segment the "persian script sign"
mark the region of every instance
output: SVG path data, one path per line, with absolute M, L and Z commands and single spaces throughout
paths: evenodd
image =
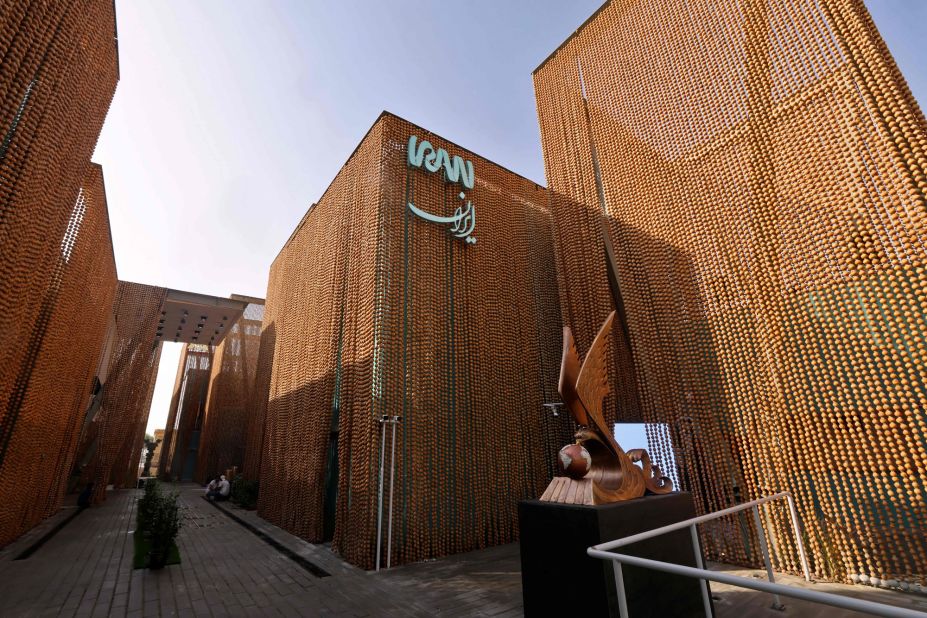
M 409 138 L 408 149 L 408 166 L 423 168 L 430 172 L 437 172 L 443 168 L 446 182 L 459 183 L 466 189 L 474 189 L 474 170 L 472 162 L 456 155 L 452 157 L 442 148 L 436 149 L 426 140 L 419 142 L 417 137 L 413 135 Z M 458 196 L 462 201 L 466 200 L 466 204 L 459 204 L 452 216 L 440 216 L 429 213 L 415 206 L 411 201 L 407 203 L 409 210 L 420 218 L 433 223 L 449 225 L 448 229 L 455 237 L 463 239 L 470 244 L 476 244 L 476 238 L 471 235 L 475 227 L 476 210 L 471 201 L 467 200 L 465 191 L 461 191 Z

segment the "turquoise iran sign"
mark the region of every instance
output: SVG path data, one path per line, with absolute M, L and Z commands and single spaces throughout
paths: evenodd
M 467 197 L 466 190 L 472 190 L 474 186 L 474 168 L 472 162 L 455 155 L 451 157 L 445 149 L 441 148 L 436 149 L 426 140 L 419 141 L 414 135 L 409 138 L 408 149 L 408 166 L 416 168 L 422 168 L 433 173 L 443 170 L 447 182 L 458 184 L 464 189 L 457 194 L 462 203 L 457 205 L 453 215 L 447 216 L 435 215 L 419 208 L 411 200 L 407 204 L 409 210 L 418 217 L 435 224 L 445 225 L 450 233 L 470 244 L 476 244 L 476 239 L 472 234 L 475 228 L 476 208 Z

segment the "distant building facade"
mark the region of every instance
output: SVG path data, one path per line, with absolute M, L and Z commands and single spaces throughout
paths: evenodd
M 212 362 L 213 349 L 209 344 L 187 343 L 181 355 L 165 431 L 165 445 L 159 467 L 161 477 L 166 480 L 192 481 L 196 470 L 197 455 L 206 403 Z
M 153 435 L 157 443 L 154 449 L 151 460 L 151 466 L 149 472 L 150 476 L 156 478 L 158 477 L 158 465 L 160 461 L 164 438 L 165 433 L 165 429 L 155 429 Z

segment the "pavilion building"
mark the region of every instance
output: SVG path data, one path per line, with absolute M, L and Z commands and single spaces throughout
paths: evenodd
M 114 8 L 112 0 L 80 0 L 72 2 L 5 2 L 1 10 L 3 26 L 0 30 L 0 287 L 0 547 L 58 510 L 72 469 L 84 411 L 98 385 L 94 378 L 104 346 L 117 282 L 101 168 L 90 161 L 119 77 Z
M 785 490 L 795 495 L 817 577 L 880 582 L 915 581 L 927 571 L 927 517 L 923 471 L 927 469 L 927 344 L 927 197 L 927 124 L 862 2 L 655 2 L 639 0 L 607 3 L 535 70 L 534 81 L 554 227 L 563 322 L 571 326 L 581 349 L 589 345 L 604 317 L 617 308 L 609 419 L 647 422 L 653 456 L 677 465 L 667 469 L 680 488 L 692 492 L 701 514 Z M 757 544 L 735 516 L 702 528 L 702 544 L 711 559 L 758 564 Z M 799 562 L 785 509 L 765 515 L 778 570 L 797 571 Z
M 94 483 L 93 501 L 103 500 L 108 486 L 134 486 L 163 340 L 185 343 L 158 466 L 161 477 L 201 480 L 235 466 L 260 484 L 259 515 L 312 542 L 329 541 L 347 560 L 363 567 L 410 562 L 516 540 L 518 500 L 538 497 L 554 472 L 555 453 L 572 435 L 572 419 L 545 411 L 556 394 L 562 325 L 570 325 L 582 356 L 608 313 L 617 311 L 608 370 L 613 393 L 605 401 L 606 419 L 646 423 L 651 454 L 703 514 L 783 490 L 795 495 L 816 577 L 881 583 L 922 581 L 927 568 L 927 484 L 927 263 L 927 124 L 862 2 L 607 2 L 533 72 L 547 189 L 395 115 L 383 112 L 271 264 L 266 299 L 221 298 L 118 280 L 101 167 L 89 162 L 119 76 L 113 0 L 5 2 L 0 52 L 0 547 L 59 509 L 64 493 Z M 710 560 L 758 564 L 757 539 L 735 516 L 701 527 L 701 544 Z M 776 570 L 799 569 L 786 510 L 763 514 Z
M 517 537 L 517 501 L 538 496 L 551 477 L 555 453 L 569 427 L 546 412 L 542 404 L 555 400 L 561 341 L 559 308 L 546 189 L 391 113 L 381 114 L 320 199 L 308 211 L 271 266 L 262 335 L 273 350 L 262 440 L 259 515 L 315 543 L 330 539 L 345 558 L 362 567 L 409 562 L 511 541 Z

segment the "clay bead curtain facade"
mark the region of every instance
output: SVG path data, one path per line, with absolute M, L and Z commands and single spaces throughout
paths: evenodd
M 924 581 L 927 570 L 927 512 L 923 471 L 927 468 L 925 407 L 927 275 L 924 267 L 927 125 L 861 1 L 687 2 L 611 1 L 535 72 L 535 88 L 554 220 L 563 313 L 584 351 L 615 301 L 608 291 L 607 239 L 614 248 L 613 267 L 626 317 L 633 384 L 657 459 L 666 462 L 673 450 L 681 488 L 694 491 L 700 513 L 785 489 L 797 495 L 816 575 L 843 579 L 853 574 Z M 755 542 L 732 520 L 703 529 L 703 545 L 714 559 L 755 561 Z M 785 511 L 774 511 L 763 521 L 778 547 L 777 569 L 796 570 Z
M 370 400 L 373 309 L 374 263 L 376 252 L 376 224 L 369 219 L 378 210 L 380 186 L 379 162 L 383 127 L 378 122 L 320 199 L 307 213 L 270 268 L 263 332 L 274 333 L 274 347 L 264 428 L 258 510 L 260 516 L 306 539 L 319 542 L 323 537 L 323 510 L 334 407 L 340 412 L 340 444 L 350 443 L 358 472 L 352 492 L 352 508 L 371 513 L 373 496 L 374 435 L 376 427 Z M 372 523 L 354 532 L 359 541 L 367 541 Z M 341 370 L 338 393 L 349 395 L 336 401 L 336 374 Z M 356 431 L 345 419 L 357 419 Z
M 0 495 L 4 499 L 0 511 L 0 545 L 5 544 L 58 509 L 72 471 L 80 432 L 86 414 L 116 291 L 116 275 L 101 168 L 93 164 L 82 184 L 66 238 L 62 244 L 50 287 L 46 292 L 40 323 L 44 332 L 18 412 L 18 421 L 12 431 L 0 469 Z
M 246 442 L 247 414 L 250 403 L 253 399 L 261 337 L 261 329 L 264 306 L 258 303 L 250 303 L 214 352 L 209 385 L 197 457 L 197 472 L 194 479 L 204 484 L 211 478 L 234 466 L 240 469 L 244 467 L 244 450 Z
M 550 479 L 557 449 L 569 440 L 570 428 L 565 417 L 554 418 L 542 404 L 561 400 L 556 390 L 562 339 L 546 189 L 411 124 L 397 118 L 385 125 L 382 159 L 382 191 L 379 223 L 382 232 L 375 339 L 375 414 L 402 414 L 398 440 L 393 561 L 406 562 L 513 541 L 517 538 L 517 501 L 539 496 Z M 439 226 L 417 218 L 402 206 L 408 200 L 430 213 L 453 214 L 462 185 L 445 183 L 443 174 L 408 168 L 406 147 L 411 134 L 474 163 L 475 187 L 463 190 L 476 209 L 476 245 L 468 246 Z
M 154 336 L 166 290 L 155 286 L 119 281 L 113 311 L 115 322 L 115 332 L 108 361 L 107 378 L 103 385 L 99 410 L 84 432 L 78 454 L 78 462 L 85 462 L 81 475 L 82 482 L 93 482 L 95 486 L 94 500 L 105 500 L 106 485 L 111 483 L 117 486 L 134 486 L 144 429 L 150 407 L 162 347 Z
M 392 563 L 413 561 L 515 540 L 517 500 L 538 496 L 548 481 L 557 448 L 570 431 L 541 407 L 554 400 L 560 347 L 560 322 L 545 190 L 394 115 L 382 115 L 317 204 L 311 208 L 271 268 L 263 334 L 275 343 L 265 428 L 259 514 L 313 542 L 333 536 L 335 548 L 351 562 L 369 568 L 375 560 L 381 414 L 403 416 L 397 430 Z M 406 147 L 411 134 L 473 162 L 476 182 L 472 190 L 407 164 Z M 478 211 L 473 247 L 408 211 L 407 200 L 432 213 L 452 213 L 462 189 Z M 384 510 L 390 498 L 388 485 L 384 493 Z
M 88 365 L 96 365 L 115 291 L 115 271 L 100 169 L 89 162 L 118 79 L 113 2 L 91 0 L 70 2 L 5 2 L 0 9 L 0 282 L 0 492 L 5 506 L 0 507 L 0 546 L 56 510 L 70 470 L 81 411 L 89 400 Z
M 245 442 L 243 468 L 243 475 L 250 481 L 260 481 L 264 447 L 265 424 L 275 344 L 275 328 L 276 316 L 275 309 L 265 304 L 263 314 L 254 382 L 247 402 Z M 274 286 L 274 272 L 271 268 L 269 288 Z
M 3 3 L 0 33 L 0 194 L 0 270 L 3 280 L 0 303 L 0 389 L 5 402 L 21 398 L 41 335 L 38 323 L 45 295 L 52 281 L 60 249 L 82 183 L 88 172 L 89 162 L 118 78 L 113 3 L 108 0 L 87 1 L 34 3 L 18 2 Z M 3 408 L 0 419 L 3 433 L 15 426 L 15 411 Z

